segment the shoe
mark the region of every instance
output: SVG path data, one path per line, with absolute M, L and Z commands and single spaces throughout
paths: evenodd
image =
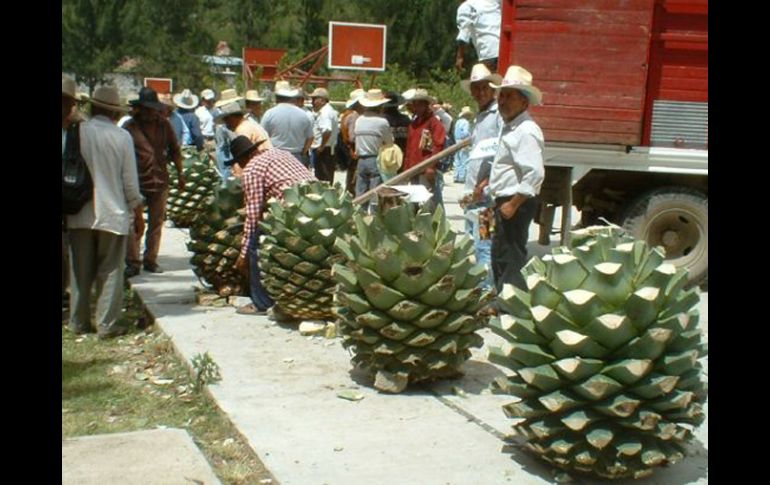
M 126 266 L 125 270 L 124 271 L 124 277 L 127 279 L 131 278 L 140 274 L 140 268 L 136 266 Z
M 249 303 L 238 308 L 236 311 L 237 314 L 248 315 L 267 315 L 267 310 L 262 310 L 257 308 L 253 303 Z
M 128 333 L 129 331 L 128 327 L 115 325 L 108 330 L 102 331 L 101 329 L 97 332 L 99 340 L 105 340 L 124 335 Z
M 162 273 L 164 272 L 162 268 L 157 264 L 149 264 L 145 263 L 143 266 L 144 270 L 151 273 Z

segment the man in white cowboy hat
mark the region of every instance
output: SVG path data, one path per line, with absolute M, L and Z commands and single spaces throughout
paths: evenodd
M 231 101 L 218 106 L 220 110 L 217 118 L 222 120 L 225 125 L 235 136 L 245 136 L 253 143 L 260 143 L 264 151 L 273 147 L 265 130 L 257 123 L 245 119 L 244 114 L 244 110 L 238 101 Z M 231 165 L 232 172 L 237 177 L 241 176 L 240 166 L 235 165 Z M 225 99 L 228 90 L 224 90 L 221 98 Z
M 188 136 L 182 140 L 184 145 L 194 145 L 199 151 L 203 149 L 205 140 L 201 131 L 200 121 L 194 111 L 197 107 L 200 99 L 188 89 L 184 89 L 181 93 L 174 95 L 173 102 L 177 108 L 176 112 L 183 120 Z
M 273 301 L 261 283 L 258 261 L 258 253 L 260 233 L 259 225 L 268 200 L 272 198 L 282 199 L 284 189 L 301 182 L 315 179 L 312 173 L 287 151 L 267 146 L 267 139 L 254 143 L 244 136 L 238 136 L 231 142 L 230 149 L 234 163 L 243 173 L 243 184 L 246 215 L 241 252 L 235 266 L 244 273 L 248 269 L 250 284 L 250 295 L 252 303 L 239 308 L 237 314 L 265 314 L 269 308 L 273 306 Z
M 493 71 L 497 69 L 497 65 L 501 24 L 501 0 L 461 0 L 456 13 L 456 23 L 458 28 L 456 61 L 455 65 L 458 70 L 463 69 L 465 51 L 468 44 L 473 44 L 479 61 L 485 64 Z
M 200 122 L 201 132 L 206 141 L 212 142 L 215 136 L 214 127 L 215 105 L 216 95 L 212 89 L 204 89 L 201 93 L 200 99 L 201 105 L 194 111 Z
M 309 165 L 308 152 L 313 141 L 313 131 L 312 122 L 304 110 L 296 106 L 296 98 L 300 96 L 300 90 L 293 88 L 285 81 L 277 81 L 275 88 L 276 105 L 266 111 L 262 119 L 262 126 L 266 131 L 274 147 L 288 151 L 307 167 Z
M 364 89 L 358 88 L 350 92 L 349 97 L 345 104 L 345 109 L 340 116 L 340 125 L 339 138 L 336 149 L 340 151 L 346 166 L 346 180 L 345 187 L 349 194 L 355 195 L 356 176 L 356 172 L 358 157 L 355 151 L 355 122 L 364 110 L 358 101 L 366 92 Z
M 133 137 L 141 192 L 145 196 L 148 213 L 148 223 L 144 254 L 140 256 L 140 249 L 142 236 L 141 232 L 132 234 L 128 241 L 126 274 L 129 278 L 138 274 L 141 266 L 150 273 L 163 273 L 157 262 L 166 210 L 169 187 L 168 163 L 174 162 L 178 175 L 178 190 L 183 191 L 185 187 L 181 151 L 171 124 L 164 115 L 165 107 L 159 100 L 157 93 L 152 88 L 144 87 L 140 90 L 138 99 L 131 103 L 139 108 L 134 117 L 123 126 Z
M 404 161 L 403 170 L 407 170 L 443 150 L 446 140 L 446 131 L 442 123 L 432 110 L 431 106 L 437 102 L 425 89 L 418 88 L 406 93 L 405 98 L 408 108 L 414 115 L 408 131 L 407 146 L 404 155 Z M 441 199 L 436 178 L 441 175 L 437 169 L 438 161 L 417 176 L 412 178 L 411 184 L 420 184 L 426 187 L 433 196 L 426 206 L 433 211 Z
M 394 138 L 388 122 L 381 113 L 384 105 L 391 100 L 385 97 L 381 89 L 370 89 L 362 97 L 358 98 L 358 103 L 365 109 L 356 121 L 354 131 L 355 148 L 358 158 L 356 181 L 356 196 L 359 196 L 380 184 L 382 180 L 377 161 L 380 149 L 384 145 L 394 144 Z M 370 203 L 366 202 L 364 209 L 368 209 Z
M 492 165 L 489 183 L 490 193 L 494 201 L 494 213 L 495 229 L 492 240 L 492 267 L 498 295 L 506 284 L 512 284 L 523 290 L 527 290 L 521 271 L 527 260 L 527 244 L 529 227 L 534 218 L 538 202 L 537 197 L 544 179 L 545 172 L 543 159 L 544 139 L 542 131 L 528 112 L 528 106 L 541 104 L 542 95 L 539 89 L 533 85 L 531 73 L 520 66 L 510 66 L 501 82 L 490 86 L 499 90 L 498 98 L 499 108 L 504 124 L 501 130 L 499 146 Z
M 473 118 L 473 113 L 469 106 L 463 106 L 455 123 L 453 136 L 456 143 L 462 142 L 469 138 L 471 134 L 471 124 L 470 122 Z M 454 158 L 454 181 L 457 183 L 465 183 L 468 155 L 471 149 L 467 147 L 455 153 Z
M 262 115 L 262 102 L 266 99 L 259 95 L 258 91 L 254 90 L 247 90 L 245 97 L 245 105 L 246 111 L 245 118 L 260 125 L 260 119 Z
M 336 168 L 335 151 L 339 129 L 339 115 L 329 102 L 329 92 L 324 88 L 316 88 L 310 95 L 315 113 L 316 113 L 313 126 L 314 139 L 311 146 L 313 153 L 315 176 L 322 181 L 334 182 L 334 175 Z
M 72 304 L 69 327 L 76 334 L 91 332 L 91 292 L 94 286 L 98 294 L 95 319 L 99 338 L 109 338 L 126 333 L 128 329 L 118 323 L 122 309 L 124 285 L 124 265 L 127 238 L 134 225 L 137 230 L 143 230 L 142 207 L 144 201 L 140 192 L 132 136 L 115 124 L 120 115 L 128 109 L 121 102 L 117 89 L 112 86 L 101 86 L 95 90 L 91 99 L 91 119 L 79 126 L 80 149 L 93 179 L 94 198 L 75 215 L 68 216 L 67 223 L 70 241 Z
M 466 222 L 466 231 L 473 237 L 477 262 L 486 266 L 489 272 L 483 286 L 490 288 L 493 284 L 491 261 L 491 242 L 489 229 L 492 201 L 488 194 L 487 186 L 492 162 L 497 151 L 498 139 L 503 123 L 498 111 L 497 92 L 490 84 L 495 83 L 499 84 L 502 80 L 502 76 L 491 72 L 485 64 L 479 63 L 472 67 L 470 79 L 461 82 L 463 89 L 470 92 L 478 107 L 478 113 L 475 118 L 471 135 L 471 142 L 461 203 L 464 207 Z

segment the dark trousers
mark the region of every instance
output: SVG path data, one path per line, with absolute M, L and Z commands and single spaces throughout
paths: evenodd
M 330 147 L 326 147 L 321 151 L 315 149 L 313 150 L 314 154 L 314 159 L 315 165 L 314 169 L 316 178 L 321 181 L 326 181 L 333 184 L 336 165 L 336 163 L 331 153 Z
M 506 220 L 502 218 L 497 202 L 494 210 L 495 226 L 492 241 L 491 260 L 495 286 L 499 295 L 502 291 L 503 285 L 507 283 L 527 291 L 526 285 L 521 270 L 527 261 L 527 245 L 529 229 L 534 217 L 538 203 L 537 198 L 531 198 L 522 204 L 511 219 Z
M 346 181 L 345 185 L 346 189 L 351 196 L 356 196 L 357 170 L 358 161 L 356 158 L 355 160 L 351 158 L 349 161 L 346 173 Z
M 163 225 L 166 217 L 166 207 L 168 195 L 168 187 L 160 192 L 154 192 L 145 194 L 147 208 L 148 218 L 145 241 L 145 248 L 142 261 L 140 253 L 142 234 L 136 234 L 133 230 L 133 226 L 130 230 L 127 249 L 126 264 L 134 267 L 139 268 L 143 261 L 145 265 L 156 265 L 160 246 Z
M 259 259 L 258 255 L 260 231 L 258 230 L 252 238 L 247 252 L 249 260 L 249 295 L 255 307 L 260 310 L 266 310 L 274 305 L 274 302 L 261 282 L 261 276 L 259 266 Z

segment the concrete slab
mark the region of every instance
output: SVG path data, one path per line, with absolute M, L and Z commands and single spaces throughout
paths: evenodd
M 221 485 L 208 463 L 187 432 L 182 429 L 158 429 L 135 432 L 87 436 L 62 440 L 62 484 L 67 485 L 145 485 L 149 484 L 176 485 L 189 485 L 194 484 Z
M 184 263 L 190 256 L 185 247 L 186 231 L 165 228 L 159 263 L 170 270 L 165 273 L 140 276 L 131 282 L 156 318 L 156 323 L 171 337 L 180 353 L 189 360 L 198 353 L 208 352 L 220 367 L 223 381 L 210 387 L 211 394 L 281 484 L 429 484 L 551 483 L 550 472 L 543 464 L 514 447 L 507 447 L 503 439 L 510 431 L 512 422 L 503 415 L 501 407 L 511 398 L 492 394 L 487 389 L 493 378 L 508 372 L 486 361 L 487 347 L 501 340 L 489 331 L 482 331 L 486 346 L 473 352 L 473 358 L 464 365 L 465 377 L 415 389 L 401 395 L 384 395 L 373 390 L 365 377 L 351 371 L 350 357 L 337 340 L 301 336 L 295 327 L 277 325 L 266 317 L 237 315 L 234 308 L 195 307 L 193 289 L 198 280 Z M 707 483 L 707 425 L 698 430 L 697 455 L 638 484 Z M 461 230 L 460 209 L 451 193 L 460 186 L 445 191 L 451 224 Z M 352 388 L 363 394 L 365 399 L 355 402 L 336 397 L 339 391 Z M 549 248 L 537 245 L 537 229 L 534 224 L 530 233 L 531 245 L 545 251 Z M 702 322 L 707 321 L 707 298 L 705 301 Z

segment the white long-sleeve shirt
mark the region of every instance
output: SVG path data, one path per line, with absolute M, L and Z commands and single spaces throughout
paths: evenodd
M 474 45 L 479 61 L 498 58 L 501 23 L 501 7 L 500 0 L 466 0 L 457 8 L 456 22 L 459 33 L 456 40 Z
M 67 223 L 68 229 L 86 229 L 99 230 L 120 235 L 128 235 L 133 209 L 144 202 L 139 189 L 137 168 L 132 137 L 126 130 L 118 127 L 105 117 L 98 115 L 80 125 L 80 141 L 81 153 L 88 167 L 93 181 L 94 197 L 77 214 L 68 216 Z
M 527 197 L 533 197 L 539 194 L 545 174 L 543 158 L 544 139 L 542 131 L 526 110 L 510 122 L 503 124 L 498 144 L 498 150 L 492 165 L 489 185 L 492 198 L 504 197 L 521 194 Z

